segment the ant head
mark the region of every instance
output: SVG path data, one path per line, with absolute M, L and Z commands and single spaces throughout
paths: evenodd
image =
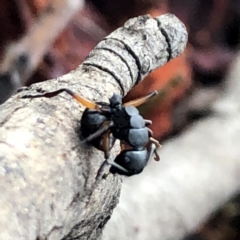
M 109 99 L 110 103 L 110 107 L 112 108 L 116 108 L 121 106 L 122 104 L 122 97 L 119 95 L 114 93 L 112 97 Z

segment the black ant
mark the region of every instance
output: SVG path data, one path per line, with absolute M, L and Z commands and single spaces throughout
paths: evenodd
M 104 102 L 92 102 L 66 88 L 63 88 L 56 91 L 32 96 L 23 96 L 23 98 L 53 97 L 63 92 L 67 93 L 80 103 L 86 107 L 81 119 L 81 131 L 84 138 L 85 138 L 83 142 L 88 142 L 98 149 L 104 152 L 105 160 L 100 168 L 98 172 L 97 177 L 101 174 L 103 167 L 107 164 L 111 165 L 110 169 L 110 173 L 117 173 L 121 175 L 130 176 L 141 173 L 151 157 L 155 152 L 155 160 L 158 161 L 160 160 L 159 156 L 156 150 L 161 147 L 158 141 L 152 137 L 152 131 L 147 126 L 153 122 L 143 119 L 136 107 L 147 101 L 152 97 L 157 94 L 157 90 L 144 97 L 122 104 L 122 97 L 115 93 L 109 100 L 109 104 Z M 117 156 L 114 161 L 109 161 L 109 153 L 117 138 L 121 141 L 121 151 Z

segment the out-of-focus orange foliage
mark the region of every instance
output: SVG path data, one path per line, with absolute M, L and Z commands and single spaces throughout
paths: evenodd
M 45 9 L 51 1 L 49 0 L 26 0 L 27 3 L 32 14 L 35 16 L 39 15 L 39 13 Z

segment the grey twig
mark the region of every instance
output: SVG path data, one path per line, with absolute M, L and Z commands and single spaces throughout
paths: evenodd
M 0 204 L 1 208 L 0 213 L 0 238 L 5 240 L 18 239 L 97 239 L 118 201 L 121 179 L 117 176 L 109 175 L 107 180 L 101 180 L 97 183 L 94 182 L 97 171 L 104 159 L 103 153 L 91 147 L 80 143 L 79 121 L 84 108 L 67 95 L 63 93 L 53 98 L 45 98 L 23 99 L 23 95 L 36 95 L 43 91 L 52 91 L 62 88 L 69 88 L 74 91 L 93 101 L 107 101 L 114 92 L 125 94 L 146 75 L 154 69 L 166 63 L 169 59 L 177 56 L 183 51 L 187 41 L 187 31 L 181 22 L 173 15 L 164 15 L 154 19 L 149 16 L 142 16 L 131 19 L 121 28 L 117 30 L 97 45 L 83 64 L 77 69 L 57 79 L 33 85 L 29 88 L 23 89 L 1 106 L 0 127 L 0 185 L 1 193 Z M 116 155 L 119 147 L 117 144 L 112 150 L 112 160 Z

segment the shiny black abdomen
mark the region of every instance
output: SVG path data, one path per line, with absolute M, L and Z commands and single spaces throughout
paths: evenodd
M 128 173 L 125 172 L 111 165 L 110 172 L 114 174 L 117 173 L 121 175 L 130 176 L 141 173 L 146 165 L 148 161 L 149 157 L 149 154 L 146 148 L 144 148 L 144 149 L 140 151 L 138 150 L 125 150 L 120 153 L 115 159 L 114 162 L 118 163 L 120 166 L 128 170 Z

